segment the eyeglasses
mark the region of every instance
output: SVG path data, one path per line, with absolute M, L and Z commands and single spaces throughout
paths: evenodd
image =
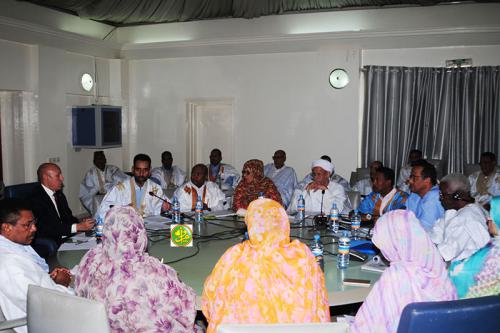
M 447 198 L 451 198 L 456 194 L 454 193 L 444 193 L 440 191 L 439 193 L 439 197 L 440 199 Z
M 34 225 L 35 227 L 37 223 L 37 219 L 34 219 L 29 222 L 25 224 L 19 224 L 19 226 L 20 226 L 26 230 L 28 230 L 32 228 Z

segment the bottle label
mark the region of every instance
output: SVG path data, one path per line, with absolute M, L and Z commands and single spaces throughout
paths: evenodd
M 352 222 L 351 224 L 351 228 L 355 230 L 359 229 L 360 227 L 360 222 Z
M 349 254 L 349 247 L 350 249 L 349 245 L 339 245 L 338 248 L 338 254 Z

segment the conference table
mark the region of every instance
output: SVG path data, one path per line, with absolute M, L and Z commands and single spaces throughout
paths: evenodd
M 246 230 L 243 219 L 232 216 L 228 216 L 208 219 L 200 223 L 185 219 L 184 223 L 193 225 L 193 247 L 171 247 L 170 242 L 169 219 L 162 217 L 157 216 L 145 218 L 145 224 L 148 231 L 148 253 L 174 268 L 178 273 L 181 280 L 195 290 L 197 295 L 197 309 L 201 309 L 201 298 L 204 282 L 221 256 L 229 247 L 242 241 Z M 312 222 L 306 220 L 306 225 L 300 228 L 291 223 L 291 239 L 298 239 L 307 244 L 312 240 L 314 233 L 319 232 L 325 249 L 324 264 L 325 283 L 328 290 L 328 297 L 330 306 L 340 306 L 363 302 L 373 285 L 380 276 L 379 272 L 366 271 L 361 269 L 362 262 L 351 260 L 348 269 L 338 269 L 336 256 L 331 254 L 337 253 L 337 241 L 325 230 L 316 230 L 311 226 Z M 79 263 L 86 250 L 79 250 L 61 251 L 57 253 L 58 264 L 70 268 Z M 348 278 L 370 280 L 370 287 L 347 286 L 343 284 L 344 278 Z

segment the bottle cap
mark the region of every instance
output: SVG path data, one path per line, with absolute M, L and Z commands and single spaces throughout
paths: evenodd
M 315 234 L 314 236 L 314 240 L 319 240 L 320 238 L 320 234 Z

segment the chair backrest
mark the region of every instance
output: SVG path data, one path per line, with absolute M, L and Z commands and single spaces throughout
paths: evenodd
M 440 159 L 428 159 L 427 162 L 431 164 L 435 167 L 437 175 L 437 178 L 438 180 L 442 178 L 443 176 L 443 161 Z
M 477 171 L 480 171 L 480 165 L 478 164 L 471 164 L 467 163 L 469 164 L 465 164 L 464 173 L 467 177 L 468 176 Z
M 299 324 L 292 323 L 288 324 L 222 324 L 218 326 L 217 333 L 253 333 L 257 332 L 262 333 L 307 333 L 311 332 L 318 333 L 347 333 L 349 328 L 347 324 L 343 323 L 309 323 Z
M 109 325 L 105 308 L 102 303 L 61 292 L 32 285 L 28 288 L 27 314 L 28 320 L 28 331 L 31 333 L 63 333 L 67 332 L 78 333 L 98 332 L 106 333 L 110 332 Z
M 428 333 L 449 332 L 457 333 L 474 332 L 492 332 L 497 331 L 500 326 L 500 295 L 492 296 L 451 301 L 433 302 L 421 302 L 409 304 L 403 309 L 398 328 L 397 333 L 403 333 L 424 332 Z
M 10 198 L 25 199 L 29 198 L 39 183 L 37 182 L 31 182 L 33 183 L 28 183 L 13 185 L 5 187 L 4 193 L 4 197 L 6 198 Z
M 361 200 L 361 195 L 359 191 L 347 191 L 346 193 L 349 199 L 349 201 L 353 210 L 358 208 Z
M 3 333 L 15 333 L 17 332 L 13 328 L 24 326 L 26 325 L 26 317 L 22 318 L 10 320 L 7 321 L 5 317 L 1 308 L 0 309 L 0 331 Z

